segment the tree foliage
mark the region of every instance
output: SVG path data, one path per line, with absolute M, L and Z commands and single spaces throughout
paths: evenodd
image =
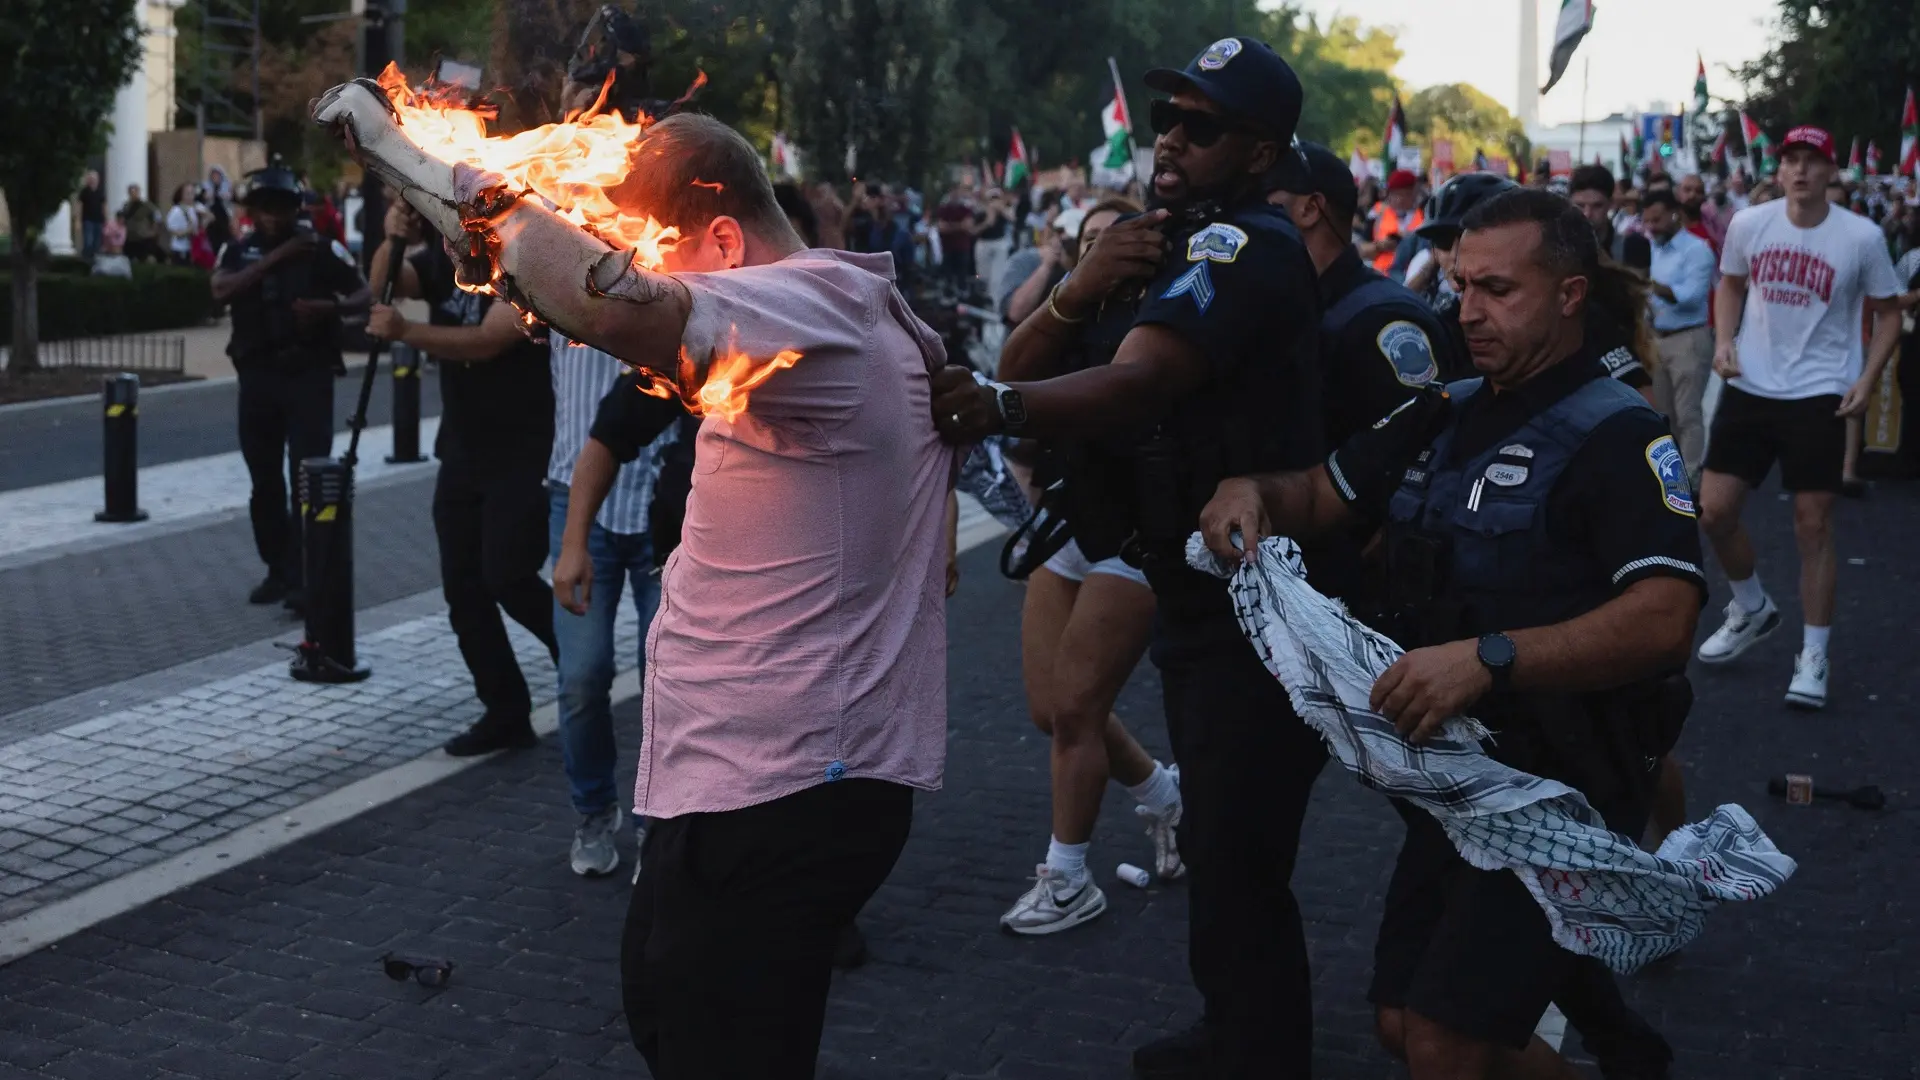
M 1393 33 L 1384 29 L 1363 27 L 1357 18 L 1339 15 L 1323 25 L 1289 4 L 1263 13 L 1262 30 L 1266 39 L 1292 65 L 1306 88 L 1299 137 L 1324 144 L 1341 155 L 1350 155 L 1357 145 L 1369 157 L 1379 152 L 1385 120 L 1397 84 L 1391 74 L 1401 55 Z
M 14 330 L 11 366 L 16 372 L 37 366 L 37 302 L 34 260 L 45 220 L 78 188 L 89 157 L 104 145 L 108 115 L 118 90 L 136 69 L 142 46 L 134 0 L 10 0 L 0 24 L 0 140 L 0 192 L 4 193 L 12 221 Z
M 1777 0 L 1778 24 L 1772 45 L 1762 56 L 1735 72 L 1753 92 L 1743 107 L 1776 142 L 1795 124 L 1810 123 L 1827 128 L 1844 147 L 1852 137 L 1876 141 L 1889 161 L 1900 142 L 1900 113 L 1907 86 L 1920 81 L 1920 23 L 1911 4 L 1858 0 Z
M 1523 124 L 1497 101 L 1469 84 L 1455 83 L 1425 88 L 1412 95 L 1405 103 L 1409 132 L 1416 144 L 1430 147 L 1434 139 L 1446 139 L 1452 142 L 1456 167 L 1462 167 L 1478 152 L 1500 156 L 1513 156 L 1525 161 L 1526 138 Z

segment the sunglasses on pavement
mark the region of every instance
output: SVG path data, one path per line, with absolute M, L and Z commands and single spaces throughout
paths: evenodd
M 388 953 L 381 958 L 383 969 L 387 977 L 395 981 L 402 982 L 412 978 L 424 987 L 437 988 L 446 985 L 450 978 L 453 966 L 450 961 L 411 959 Z
M 1168 100 L 1156 100 L 1150 103 L 1149 116 L 1150 128 L 1158 135 L 1167 135 L 1176 127 L 1183 128 L 1187 142 L 1196 147 L 1204 149 L 1212 146 L 1228 133 L 1254 134 L 1257 130 L 1250 125 L 1218 114 L 1183 108 Z

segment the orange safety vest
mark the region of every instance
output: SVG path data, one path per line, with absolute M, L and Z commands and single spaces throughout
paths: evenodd
M 1372 236 L 1372 241 L 1378 243 L 1390 234 L 1399 233 L 1405 240 L 1424 223 L 1423 210 L 1416 207 L 1403 227 L 1398 213 L 1389 205 L 1382 201 L 1379 207 L 1379 213 Z M 1397 254 L 1392 251 L 1384 251 L 1374 257 L 1372 264 L 1381 273 L 1388 273 Z

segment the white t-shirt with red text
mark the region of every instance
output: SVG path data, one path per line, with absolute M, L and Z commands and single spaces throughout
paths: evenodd
M 1742 210 L 1733 217 L 1727 233 L 1721 261 L 1722 274 L 1747 278 L 1747 295 L 1736 343 L 1740 375 L 1727 382 L 1744 392 L 1776 400 L 1844 394 L 1861 375 L 1863 367 L 1862 314 L 1866 299 L 1894 296 L 1899 290 L 1881 230 L 1869 220 L 1839 207 L 1830 207 L 1824 221 L 1810 230 L 1797 227 L 1787 218 L 1787 200 L 1780 199 Z

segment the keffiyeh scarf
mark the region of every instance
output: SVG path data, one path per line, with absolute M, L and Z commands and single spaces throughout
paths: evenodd
M 1233 568 L 1215 557 L 1195 534 L 1186 553 L 1194 568 L 1228 579 L 1240 626 L 1269 670 L 1285 685 L 1295 710 L 1325 741 L 1331 754 L 1364 785 L 1432 813 L 1467 863 L 1484 870 L 1510 869 L 1518 875 L 1549 919 L 1556 944 L 1625 973 L 1679 950 L 1701 932 L 1707 911 L 1723 902 L 1758 899 L 1776 890 L 1796 869 L 1796 861 L 1779 851 L 1744 809 L 1730 803 L 1670 835 L 1656 853 L 1647 853 L 1626 837 L 1611 832 L 1580 792 L 1562 783 L 1520 772 L 1489 757 L 1479 744 L 1487 729 L 1467 717 L 1451 719 L 1441 733 L 1418 747 L 1403 740 L 1390 721 L 1369 709 L 1370 687 L 1403 652 L 1395 643 L 1351 618 L 1341 605 L 1308 586 L 1299 548 L 1285 537 L 1264 540 L 1253 563 Z

